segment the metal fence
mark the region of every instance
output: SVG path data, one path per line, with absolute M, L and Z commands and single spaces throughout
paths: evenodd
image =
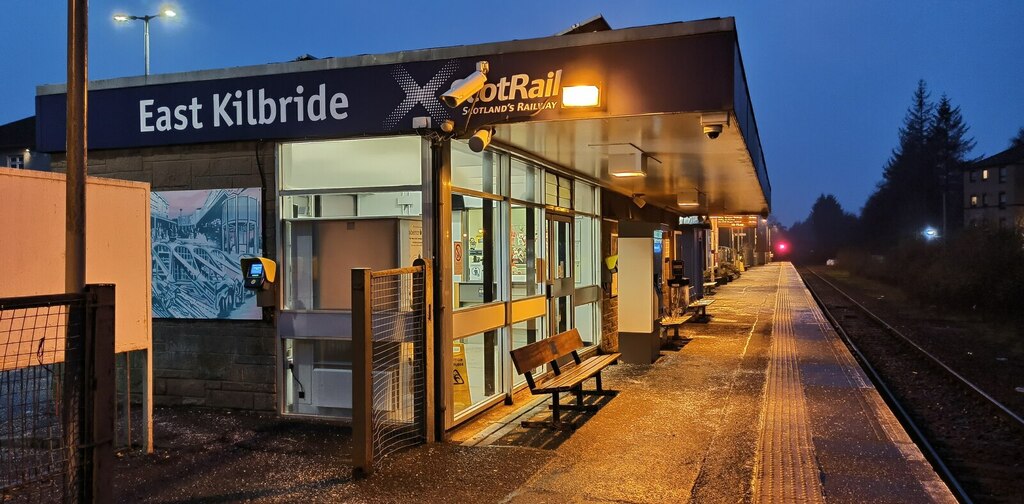
M 0 502 L 9 503 L 102 501 L 109 497 L 107 472 L 112 461 L 109 434 L 113 431 L 110 412 L 113 395 L 113 286 L 90 286 L 85 293 L 0 299 Z
M 356 474 L 364 477 L 372 473 L 374 463 L 399 450 L 433 440 L 432 402 L 433 372 L 430 364 L 433 353 L 431 308 L 432 304 L 431 272 L 428 264 L 420 258 L 413 267 L 379 271 L 353 269 L 353 426 Z

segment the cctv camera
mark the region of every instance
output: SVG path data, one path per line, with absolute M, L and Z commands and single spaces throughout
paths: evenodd
M 713 140 L 718 138 L 723 130 L 723 125 L 707 125 L 703 127 L 703 132 L 708 138 Z
M 482 152 L 489 144 L 493 135 L 493 130 L 486 128 L 482 128 L 474 133 L 474 134 L 468 141 L 470 147 L 473 152 Z
M 454 81 L 450 89 L 441 96 L 442 102 L 450 108 L 455 108 L 474 96 L 482 89 L 487 80 L 486 74 L 489 72 L 489 63 L 486 61 L 481 61 L 476 64 L 477 70 L 465 78 Z
M 729 125 L 729 116 L 728 112 L 717 112 L 715 113 L 710 113 L 702 114 L 700 118 L 700 122 L 702 126 L 703 132 L 709 139 L 713 140 L 718 138 L 723 131 L 724 127 Z

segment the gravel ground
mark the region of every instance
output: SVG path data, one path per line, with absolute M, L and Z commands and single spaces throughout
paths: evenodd
M 351 435 L 350 428 L 333 424 L 283 419 L 275 415 L 220 410 L 169 408 L 155 411 L 155 453 L 151 455 L 135 453 L 121 456 L 118 461 L 115 494 L 119 502 L 175 503 L 180 502 L 365 502 L 369 503 L 414 502 L 446 502 L 456 495 L 464 502 L 495 502 L 501 500 L 553 456 L 550 452 L 525 448 L 468 448 L 450 444 L 435 444 L 406 451 L 384 461 L 375 477 L 368 480 L 353 481 L 350 461 Z

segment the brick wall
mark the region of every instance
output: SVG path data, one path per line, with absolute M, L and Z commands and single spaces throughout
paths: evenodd
M 276 410 L 275 387 L 275 332 L 271 322 L 257 321 L 153 319 L 154 400 L 156 405 L 192 405 L 261 410 Z M 257 144 L 253 142 L 89 152 L 89 175 L 111 178 L 149 182 L 153 191 L 254 187 L 261 187 L 261 178 L 257 163 Z M 265 174 L 267 191 L 263 193 L 263 221 L 266 239 L 264 256 L 276 258 L 275 166 L 274 145 L 266 143 L 259 146 L 259 158 Z M 64 155 L 55 155 L 52 162 L 54 171 L 66 171 Z
M 601 241 L 602 300 L 602 338 L 600 347 L 602 352 L 610 353 L 618 351 L 618 332 L 617 328 L 618 302 L 618 297 L 611 297 L 611 283 L 612 275 L 603 263 L 605 258 L 617 253 L 617 244 L 612 236 L 617 234 L 618 226 L 617 221 L 603 219 L 601 229 L 602 237 Z

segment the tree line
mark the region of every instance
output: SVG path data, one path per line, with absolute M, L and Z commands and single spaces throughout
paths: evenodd
M 971 156 L 975 143 L 958 107 L 944 93 L 937 102 L 932 101 L 926 83 L 920 80 L 899 130 L 898 141 L 884 167 L 882 178 L 858 215 L 845 211 L 832 194 L 821 194 L 807 217 L 781 232 L 791 243 L 792 261 L 822 265 L 829 259 L 837 259 L 841 266 L 853 272 L 904 286 L 922 298 L 942 304 L 966 296 L 981 299 L 982 308 L 1001 310 L 1020 306 L 1024 297 L 1024 240 L 1017 229 L 964 228 L 964 172 L 979 158 Z M 1024 127 L 1010 141 L 1011 147 L 1024 145 Z
M 963 226 L 963 171 L 977 159 L 970 157 L 976 142 L 968 134 L 969 128 L 963 119 L 961 111 L 944 93 L 936 103 L 932 101 L 925 81 L 920 80 L 898 134 L 898 145 L 893 150 L 883 169 L 882 179 L 857 216 L 845 211 L 832 194 L 819 196 L 806 220 L 795 223 L 788 231 L 788 238 L 794 242 L 798 260 L 823 263 L 826 258 L 834 258 L 840 249 L 854 245 L 878 254 L 905 240 L 917 237 L 929 226 L 942 235 L 956 234 Z M 1019 135 L 1024 139 L 1024 127 Z

